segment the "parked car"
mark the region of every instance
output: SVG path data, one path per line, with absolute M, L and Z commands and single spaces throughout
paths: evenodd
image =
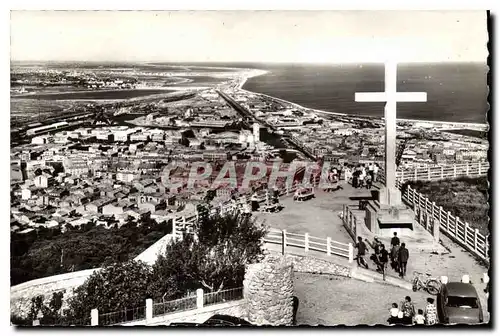
M 470 324 L 483 322 L 483 313 L 481 304 L 476 290 L 472 284 L 468 283 L 455 282 L 451 282 L 442 286 L 441 290 L 437 298 L 437 309 L 439 318 L 442 323 L 448 324 L 463 323 Z
M 203 323 L 203 325 L 214 326 L 252 326 L 252 324 L 247 321 L 243 319 L 228 315 L 216 314 L 211 317 Z

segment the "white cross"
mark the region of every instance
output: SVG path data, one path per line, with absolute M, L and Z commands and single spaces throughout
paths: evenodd
M 385 62 L 385 92 L 371 92 L 355 93 L 355 102 L 386 102 L 385 109 L 385 167 L 386 189 L 395 190 L 396 186 L 396 167 L 395 162 L 396 140 L 396 108 L 397 102 L 427 102 L 427 92 L 397 92 L 397 62 L 390 60 Z M 380 202 L 392 204 L 397 201 L 389 199 Z
M 390 105 L 395 105 L 396 102 L 427 102 L 427 92 L 397 92 L 397 62 L 391 61 L 387 61 L 385 64 L 385 92 L 355 92 L 355 102 L 385 102 Z M 392 115 L 386 115 L 393 112 L 395 118 L 395 109 L 388 111 L 387 108 L 385 118 L 392 117 Z

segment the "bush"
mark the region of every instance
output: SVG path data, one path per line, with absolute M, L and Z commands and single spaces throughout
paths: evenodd
M 450 211 L 450 213 L 469 223 L 471 227 L 476 228 L 484 235 L 489 235 L 489 214 L 488 193 L 489 185 L 487 177 L 472 178 L 466 177 L 451 180 L 429 181 L 416 181 L 406 182 L 403 188 L 409 185 L 417 191 L 428 197 L 430 201 L 436 202 L 437 205 L 442 206 L 445 211 Z
M 30 280 L 80 270 L 96 268 L 116 262 L 123 262 L 133 259 L 165 235 L 172 232 L 172 221 L 157 224 L 153 221 L 146 220 L 139 226 L 133 222 L 126 224 L 119 228 L 113 228 L 107 229 L 101 226 L 89 225 L 80 229 L 73 229 L 62 233 L 57 229 L 43 229 L 26 235 L 13 233 L 11 237 L 11 286 Z
M 151 297 L 149 290 L 151 279 L 151 267 L 142 262 L 132 261 L 124 263 L 117 263 L 107 267 L 91 275 L 84 283 L 76 289 L 73 296 L 69 301 L 69 315 L 74 319 L 82 319 L 90 316 L 91 309 L 97 308 L 101 314 L 131 308 L 145 306 L 145 300 Z

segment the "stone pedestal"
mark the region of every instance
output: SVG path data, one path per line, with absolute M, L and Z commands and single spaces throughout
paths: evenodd
M 380 204 L 399 206 L 399 205 L 403 205 L 401 192 L 399 189 L 395 188 L 389 188 L 385 187 L 379 192 L 378 199 Z
M 271 325 L 275 326 L 284 325 L 291 325 L 293 321 L 293 264 L 283 256 L 268 255 L 261 263 L 248 265 L 246 270 L 244 284 L 244 297 L 247 302 L 247 319 L 250 323 L 258 325 Z
M 412 210 L 408 208 L 403 204 L 400 204 L 396 206 L 388 206 L 376 201 L 369 201 L 366 210 L 366 217 L 365 222 L 368 229 L 374 234 L 383 237 L 392 237 L 394 232 L 397 232 L 399 236 L 411 234 L 413 230 L 414 218 L 414 214 Z

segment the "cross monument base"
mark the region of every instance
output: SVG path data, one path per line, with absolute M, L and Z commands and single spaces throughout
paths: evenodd
M 400 236 L 412 236 L 414 228 L 414 219 L 415 217 L 413 211 L 403 204 L 391 206 L 375 201 L 369 201 L 366 210 L 365 225 L 374 234 L 383 237 L 392 237 L 395 231 Z
M 402 202 L 402 198 L 401 191 L 397 188 L 391 188 L 383 187 L 379 192 L 378 200 L 381 205 L 388 205 L 399 206 L 404 205 Z

